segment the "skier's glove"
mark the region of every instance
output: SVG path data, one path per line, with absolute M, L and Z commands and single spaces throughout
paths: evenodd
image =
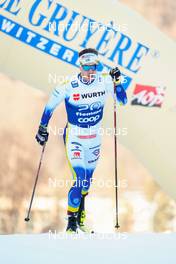
M 113 80 L 115 84 L 120 84 L 120 81 L 121 73 L 118 67 L 114 67 L 116 68 L 111 69 L 109 73 Z
M 37 133 L 35 139 L 36 137 L 36 139 L 39 144 L 43 146 L 47 141 L 48 139 L 49 133 L 47 131 L 47 127 L 40 125 Z

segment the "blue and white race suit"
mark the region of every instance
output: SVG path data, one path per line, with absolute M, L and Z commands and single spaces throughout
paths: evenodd
M 66 155 L 73 175 L 74 183 L 68 194 L 68 212 L 76 212 L 78 211 L 82 195 L 86 195 L 89 189 L 93 173 L 96 167 L 100 155 L 101 137 L 98 133 L 103 116 L 103 112 L 106 99 L 109 94 L 114 95 L 114 84 L 111 77 L 107 74 L 103 73 L 97 73 L 95 78 L 89 83 L 85 83 L 80 74 L 71 80 L 54 89 L 48 102 L 45 107 L 41 121 L 41 125 L 47 126 L 54 110 L 65 99 L 65 104 L 68 122 L 67 123 L 64 134 L 64 141 L 66 149 Z M 117 102 L 124 104 L 128 103 L 126 93 L 121 84 L 116 86 L 116 94 Z

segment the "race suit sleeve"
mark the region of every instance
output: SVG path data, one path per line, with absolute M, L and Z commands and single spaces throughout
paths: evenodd
M 42 115 L 41 121 L 41 125 L 46 127 L 47 126 L 52 115 L 57 106 L 67 97 L 67 87 L 65 83 L 60 86 L 56 87 L 52 92 L 48 102 L 47 103 L 44 109 L 44 111 Z
M 116 96 L 117 102 L 121 105 L 125 105 L 127 102 L 127 95 L 125 89 L 124 90 L 123 86 L 120 82 L 116 84 Z M 114 84 L 111 77 L 108 73 L 106 73 L 102 76 L 105 78 L 105 84 L 107 92 L 111 94 L 114 98 Z
M 127 95 L 125 89 L 124 89 L 122 84 L 120 83 L 118 84 L 116 84 L 116 95 L 117 101 L 118 101 L 120 105 L 124 105 L 127 104 Z

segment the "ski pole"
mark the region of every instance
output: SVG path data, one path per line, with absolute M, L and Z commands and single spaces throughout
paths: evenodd
M 36 177 L 33 189 L 31 198 L 29 207 L 27 215 L 25 219 L 23 220 L 28 221 L 30 220 L 29 216 L 30 216 L 31 209 L 34 196 L 37 183 L 38 179 L 41 166 L 42 161 L 45 148 L 46 144 L 44 144 L 42 150 L 39 164 Z
M 115 172 L 115 191 L 116 207 L 116 223 L 115 228 L 117 228 L 117 229 L 121 226 L 119 225 L 118 208 L 118 183 L 117 166 L 117 104 L 116 100 L 117 102 L 116 95 L 116 86 L 114 82 L 114 133 L 115 131 L 114 136 L 114 148 L 115 164 L 115 168 L 114 166 Z

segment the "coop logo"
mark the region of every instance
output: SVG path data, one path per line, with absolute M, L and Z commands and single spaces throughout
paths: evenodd
M 138 40 L 135 40 L 128 35 L 113 27 L 111 21 L 104 24 L 80 13 L 76 10 L 72 10 L 66 6 L 62 5 L 62 1 L 42 0 L 34 0 L 28 1 L 20 0 L 16 1 L 12 0 L 0 1 L 0 13 L 3 9 L 3 15 L 0 15 L 0 31 L 5 34 L 16 39 L 16 41 L 19 41 L 38 50 L 38 52 L 43 52 L 75 67 L 79 67 L 78 58 L 78 50 L 92 46 L 96 48 L 100 54 L 104 53 L 101 59 L 107 62 L 103 64 L 103 69 L 108 70 L 112 67 L 112 63 L 120 66 L 133 76 L 138 73 L 142 67 L 143 59 L 149 52 L 149 47 Z M 127 89 L 132 80 L 132 78 L 127 74 L 121 74 L 125 76 L 124 88 Z M 54 24 L 54 30 L 50 27 Z M 67 0 L 63 2 L 67 5 Z M 52 39 L 57 39 L 57 42 Z
M 161 107 L 163 103 L 165 94 L 165 87 L 158 87 L 143 85 L 137 84 L 134 91 L 131 103 L 133 105 L 137 105 L 149 107 Z
M 74 101 L 78 101 L 80 98 L 80 94 L 73 94 L 73 99 Z
M 80 118 L 78 118 L 78 122 L 81 123 L 88 123 L 93 122 L 94 123 L 99 120 L 101 116 L 99 115 L 95 115 L 97 116 L 86 117 L 82 118 L 84 117 Z

